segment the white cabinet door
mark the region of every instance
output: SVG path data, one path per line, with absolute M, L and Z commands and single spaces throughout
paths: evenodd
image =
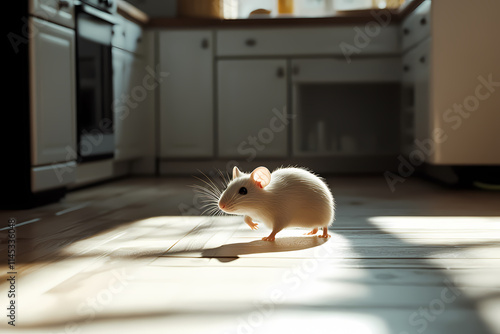
M 34 18 L 30 18 L 30 28 L 36 32 L 30 40 L 30 58 L 31 130 L 32 156 L 32 165 L 42 165 L 71 160 L 75 160 L 76 144 L 76 126 L 75 71 L 75 34 L 73 30 L 66 28 Z
M 286 60 L 223 60 L 218 62 L 218 140 L 219 156 L 224 157 L 243 158 L 250 161 L 258 157 L 285 157 L 287 153 L 287 136 L 288 122 L 286 106 L 287 86 Z
M 147 106 L 148 92 L 142 83 L 145 69 L 144 61 L 140 58 L 129 52 L 113 48 L 113 76 L 114 98 L 113 106 L 114 114 L 115 146 L 115 160 L 128 160 L 141 157 L 142 142 L 144 127 L 144 111 Z
M 159 58 L 160 71 L 169 73 L 168 77 L 164 77 L 160 85 L 160 157 L 166 158 L 191 157 L 213 157 L 213 72 L 212 31 L 160 31 L 159 36 Z

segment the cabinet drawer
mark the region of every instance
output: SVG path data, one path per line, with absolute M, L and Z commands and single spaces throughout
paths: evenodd
M 399 82 L 401 78 L 401 60 L 397 57 L 386 57 L 388 58 L 366 59 L 355 59 L 349 64 L 340 59 L 323 58 L 313 59 L 294 59 L 292 62 L 292 83 L 346 83 L 351 82 L 355 83 L 370 82 Z
M 403 23 L 401 27 L 402 45 L 403 51 L 405 51 L 412 47 L 430 35 L 431 29 L 431 1 L 424 1 Z
M 73 0 L 29 0 L 29 10 L 30 14 L 49 21 L 55 23 L 71 28 L 75 28 L 74 11 L 74 5 Z
M 400 49 L 398 38 L 398 30 L 396 26 L 379 27 L 376 34 L 371 32 L 367 34 L 364 26 L 349 26 L 330 28 L 260 29 L 221 30 L 217 31 L 217 56 L 260 56 L 291 55 L 345 55 L 349 56 L 373 54 L 385 54 L 398 53 Z

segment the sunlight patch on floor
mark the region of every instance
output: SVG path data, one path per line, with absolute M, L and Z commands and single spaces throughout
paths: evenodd
M 377 216 L 373 217 L 369 217 L 368 221 L 383 230 L 394 228 L 399 228 L 403 229 L 407 228 L 436 229 L 448 229 L 452 230 L 469 229 L 473 230 L 484 229 L 491 229 L 500 230 L 500 217 L 492 216 L 488 217 L 468 216 L 470 217 L 462 216 Z

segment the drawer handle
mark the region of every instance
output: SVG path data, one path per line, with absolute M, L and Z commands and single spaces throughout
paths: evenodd
M 421 64 L 425 63 L 426 59 L 425 56 L 421 56 L 423 57 L 420 57 L 419 61 L 421 62 L 419 63 L 423 63 Z
M 427 21 L 426 17 L 422 17 L 424 18 L 421 18 L 420 23 L 422 25 L 426 25 Z
M 203 49 L 207 49 L 209 46 L 209 42 L 207 38 L 204 38 L 201 43 L 202 50 Z
M 67 0 L 59 0 L 58 3 L 58 5 L 59 9 L 66 8 L 68 8 L 70 6 L 70 2 Z
M 276 74 L 278 78 L 283 78 L 285 73 L 284 69 L 282 67 L 278 67 Z
M 403 30 L 403 34 L 405 35 L 409 35 L 410 31 L 408 28 L 404 28 Z
M 410 66 L 408 65 L 404 65 L 403 67 L 403 71 L 406 72 L 408 72 L 410 70 Z
M 250 38 L 246 40 L 245 43 L 247 46 L 252 47 L 256 45 L 256 40 L 252 38 Z

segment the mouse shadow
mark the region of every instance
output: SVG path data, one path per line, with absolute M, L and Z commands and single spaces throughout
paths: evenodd
M 258 240 L 248 242 L 227 244 L 214 248 L 202 250 L 202 257 L 216 259 L 221 262 L 231 262 L 237 260 L 242 255 L 286 252 L 302 250 L 316 247 L 328 242 L 328 239 L 320 238 L 316 236 L 288 237 L 278 238 L 273 242 Z

